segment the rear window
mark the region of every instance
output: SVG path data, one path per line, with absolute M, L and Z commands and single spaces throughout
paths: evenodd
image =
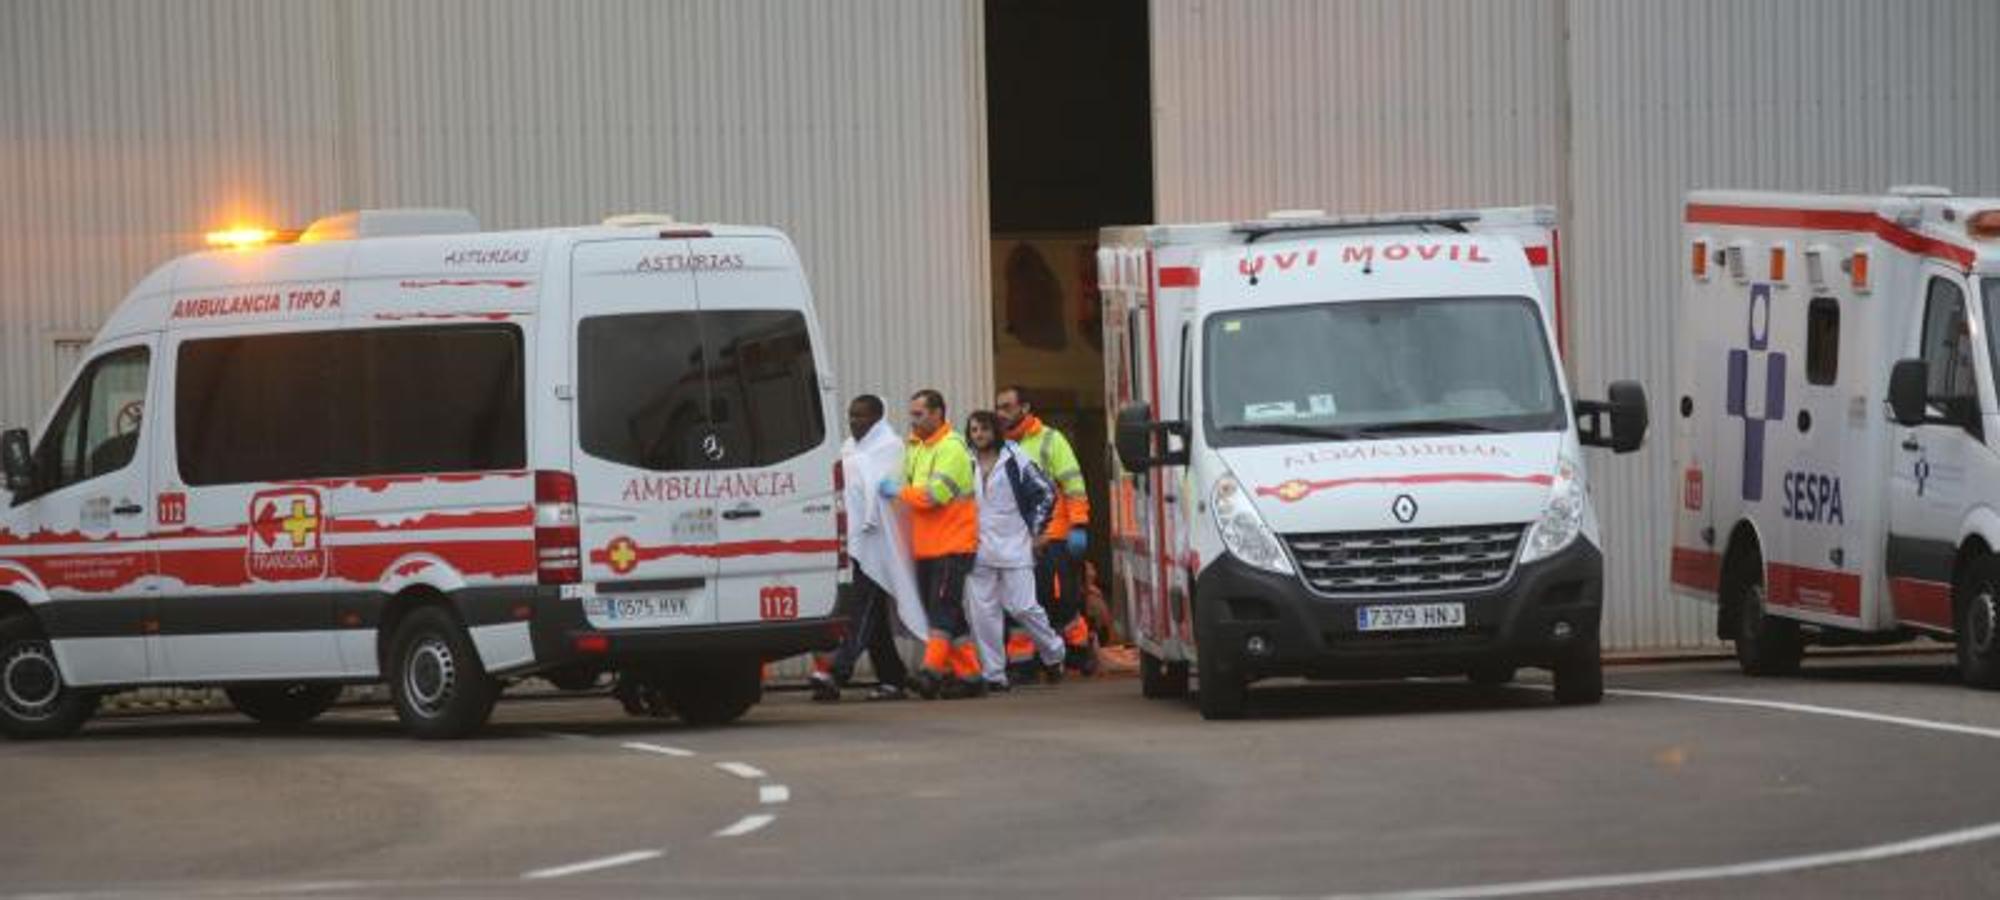
M 752 310 L 649 313 L 586 318 L 579 325 L 579 397 L 581 444 L 586 453 L 608 461 L 656 471 L 761 467 L 792 459 L 822 444 L 825 434 L 816 366 L 805 316 L 797 311 Z
M 180 346 L 175 390 L 176 446 L 182 479 L 192 486 L 318 478 L 525 469 L 525 413 L 522 338 L 513 326 L 479 325 L 281 334 L 190 341 Z

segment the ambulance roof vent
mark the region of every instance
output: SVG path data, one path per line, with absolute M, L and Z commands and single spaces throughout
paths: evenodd
M 1280 221 L 1288 221 L 1326 219 L 1329 215 L 1325 209 L 1279 209 L 1267 212 L 1265 218 L 1269 220 Z
M 1892 196 L 1911 198 L 1948 198 L 1953 196 L 1952 190 L 1947 187 L 1931 185 L 1898 185 L 1890 187 L 1889 192 Z
M 365 238 L 474 233 L 480 230 L 479 222 L 471 212 L 460 209 L 438 208 L 393 208 L 342 212 L 315 220 L 300 236 L 300 242 L 351 240 Z
M 626 213 L 610 216 L 604 219 L 602 225 L 609 227 L 653 227 L 677 224 L 676 220 L 670 215 L 661 213 Z

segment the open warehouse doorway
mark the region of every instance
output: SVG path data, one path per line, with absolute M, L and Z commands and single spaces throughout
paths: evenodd
M 1091 554 L 1100 587 L 1107 583 L 1107 531 L 1104 527 L 1109 466 L 1101 329 L 1094 260 L 1100 226 L 1151 222 L 1153 214 L 1148 13 L 1147 0 L 986 0 L 985 45 L 991 213 L 995 385 L 1025 385 L 1043 419 L 1071 436 L 1090 487 L 1094 511 Z

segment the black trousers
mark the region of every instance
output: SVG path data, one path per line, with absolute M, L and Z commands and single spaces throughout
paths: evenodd
M 1084 587 L 1081 581 L 1081 567 L 1078 559 L 1072 556 L 1063 543 L 1053 543 L 1038 557 L 1036 570 L 1038 598 L 1046 609 L 1052 626 L 1060 633 L 1084 613 Z
M 842 590 L 837 598 L 836 615 L 846 616 L 850 623 L 848 632 L 835 652 L 830 673 L 836 684 L 845 685 L 851 680 L 860 656 L 866 650 L 879 682 L 900 687 L 907 681 L 908 672 L 895 640 L 891 622 L 894 615 L 894 600 L 887 591 L 856 567 L 853 571 L 853 582 Z

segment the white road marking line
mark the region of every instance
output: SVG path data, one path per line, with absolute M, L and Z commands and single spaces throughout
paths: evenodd
M 621 745 L 627 749 L 658 754 L 673 757 L 685 758 L 697 755 L 694 751 L 674 747 L 643 742 L 627 742 Z
M 749 780 L 756 780 L 766 778 L 766 773 L 762 770 L 750 765 L 740 762 L 729 761 L 716 763 L 717 768 L 741 778 Z
M 1327 895 L 1324 900 L 1455 900 L 1607 890 L 1779 874 L 1916 855 L 2000 838 L 2000 821 L 1896 841 L 1842 850 L 1720 865 L 1516 882 L 1375 893 Z M 1606 690 L 1608 695 L 1698 703 L 1821 716 L 2000 740 L 2000 729 L 1808 704 L 1715 695 L 1623 689 Z M 1547 691 L 1543 685 L 1518 685 L 1523 689 Z
M 728 827 L 716 832 L 714 836 L 724 838 L 731 838 L 746 835 L 759 830 L 769 825 L 776 819 L 776 815 L 766 814 L 757 814 L 747 816 Z
M 587 742 L 593 739 L 587 736 L 568 733 L 556 732 L 542 732 L 543 736 L 553 739 L 574 742 Z
M 759 802 L 766 805 L 782 804 L 790 801 L 790 792 L 788 787 L 784 785 L 762 785 L 759 791 Z
M 558 878 L 616 867 L 655 859 L 665 855 L 663 850 L 638 850 L 581 862 L 531 871 L 519 876 L 524 880 L 542 880 Z

